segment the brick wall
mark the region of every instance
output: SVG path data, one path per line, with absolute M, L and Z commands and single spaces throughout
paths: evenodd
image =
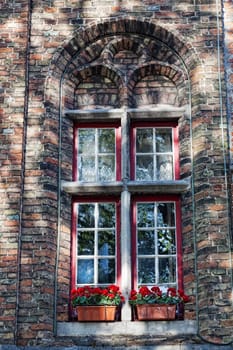
M 18 275 L 19 271 L 18 267 L 19 259 L 19 238 L 21 234 L 21 203 L 23 159 L 24 128 L 26 101 L 25 97 L 26 83 L 25 79 L 26 71 L 26 59 L 28 24 L 28 1 L 21 1 L 16 8 L 12 2 L 3 2 L 1 5 L 1 17 L 0 26 L 1 30 L 0 41 L 0 155 L 0 224 L 0 316 L 0 335 L 1 341 L 9 343 L 14 343 L 15 337 L 18 289 Z
M 61 180 L 72 180 L 72 122 L 62 117 L 62 108 L 92 108 L 97 105 L 117 107 L 128 104 L 132 107 L 139 101 L 140 105 L 149 105 L 157 102 L 157 86 L 162 83 L 167 99 L 180 105 L 185 104 L 190 105 L 191 115 L 187 112 L 180 121 L 181 147 L 181 176 L 188 179 L 192 173 L 191 189 L 183 197 L 183 222 L 184 282 L 186 291 L 192 295 L 192 302 L 187 306 L 186 317 L 192 319 L 198 317 L 199 335 L 203 340 L 222 344 L 232 341 L 231 273 L 228 188 L 228 161 L 227 146 L 226 93 L 224 85 L 222 26 L 221 16 L 217 18 L 216 13 L 221 14 L 220 1 L 154 1 L 150 0 L 110 1 L 106 0 L 78 1 L 67 0 L 65 5 L 60 1 L 5 2 L 2 6 L 1 17 L 0 75 L 1 123 L 0 145 L 1 149 L 0 254 L 0 333 L 1 343 L 26 345 L 55 344 L 54 332 L 57 320 L 68 321 L 70 275 L 70 211 L 71 197 L 61 191 Z M 160 67 L 154 65 L 149 74 L 139 65 L 145 45 L 154 52 L 162 52 L 157 42 L 163 42 L 163 57 L 154 57 L 155 61 L 167 57 L 167 76 L 172 75 L 175 81 L 161 79 L 152 84 L 153 77 Z M 227 51 L 229 102 L 232 94 L 230 24 L 232 5 L 229 1 L 225 1 Z M 140 67 L 126 87 L 111 69 L 112 64 L 127 66 L 133 62 Z M 111 36 L 116 39 L 102 57 L 105 67 L 91 69 L 96 74 L 90 75 L 89 67 L 79 76 L 80 67 L 87 66 L 107 48 Z M 122 52 L 136 41 L 140 43 L 134 56 Z M 171 74 L 178 65 L 181 74 Z M 120 40 L 127 32 L 127 41 Z M 118 53 L 112 62 L 113 51 Z M 105 90 L 97 91 L 104 84 Z

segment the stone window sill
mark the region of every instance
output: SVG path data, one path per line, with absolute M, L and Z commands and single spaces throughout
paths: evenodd
M 126 186 L 123 182 L 104 183 L 100 184 L 87 183 L 83 183 L 74 181 L 62 181 L 62 188 L 64 191 L 73 195 L 79 194 L 80 195 L 101 194 L 103 193 L 118 194 L 127 187 L 128 191 L 132 193 L 161 193 L 168 194 L 175 193 L 177 194 L 185 192 L 190 186 L 189 180 L 176 180 L 172 181 L 166 181 L 146 182 L 128 181 Z
M 153 337 L 158 336 L 169 336 L 196 335 L 197 333 L 197 326 L 196 321 L 192 320 L 180 320 L 176 321 L 152 321 L 148 322 L 144 321 L 140 321 L 102 322 L 57 322 L 57 335 L 65 337 L 73 337 L 77 336 L 84 337 L 89 335 L 102 336 L 113 336 L 122 335 L 126 337 L 134 335 L 140 336 L 144 336 L 153 334 Z

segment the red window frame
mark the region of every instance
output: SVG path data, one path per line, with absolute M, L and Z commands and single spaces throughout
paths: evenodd
M 77 217 L 77 207 L 76 209 L 78 203 L 100 203 L 115 202 L 116 204 L 116 262 L 116 279 L 115 283 L 119 285 L 120 284 L 121 270 L 121 248 L 120 229 L 121 231 L 120 222 L 121 222 L 120 217 L 120 199 L 114 196 L 108 197 L 101 196 L 101 198 L 93 196 L 87 197 L 80 196 L 73 199 L 72 208 L 72 240 L 71 245 L 72 249 L 71 254 L 72 258 L 71 259 L 71 289 L 76 288 L 77 264 L 76 258 L 77 256 L 77 233 L 76 229 Z
M 179 195 L 136 195 L 132 197 L 131 208 L 132 238 L 131 236 L 132 248 L 131 247 L 132 255 L 132 288 L 137 290 L 137 246 L 136 229 L 137 225 L 136 218 L 136 202 L 145 202 L 149 201 L 158 202 L 175 202 L 176 210 L 176 245 L 177 253 L 176 251 L 177 259 L 177 264 L 176 268 L 177 272 L 177 286 L 179 289 L 183 289 L 183 273 L 182 252 L 182 248 L 181 225 L 181 200 Z
M 173 154 L 174 158 L 174 180 L 178 180 L 180 177 L 179 156 L 179 142 L 178 123 L 175 121 L 164 122 L 150 121 L 146 122 L 138 121 L 133 121 L 131 125 L 130 136 L 130 150 L 131 148 L 130 157 L 131 172 L 130 176 L 131 180 L 135 180 L 135 169 L 136 165 L 135 164 L 136 144 L 135 139 L 136 141 L 136 128 L 139 127 L 154 127 L 154 128 L 158 127 L 163 127 L 172 128 L 173 132 L 173 144 L 174 150 Z
M 78 157 L 78 136 L 77 136 L 79 127 L 80 128 L 112 128 L 116 129 L 116 179 L 113 181 L 120 181 L 121 179 L 121 127 L 119 122 L 105 123 L 97 122 L 94 122 L 90 123 L 75 123 L 74 128 L 74 135 L 73 139 L 74 141 L 74 145 L 73 150 L 74 148 L 73 167 L 73 180 L 76 181 L 78 180 L 77 157 Z

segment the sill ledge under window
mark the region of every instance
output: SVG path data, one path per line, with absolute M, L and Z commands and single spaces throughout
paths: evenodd
M 85 336 L 93 334 L 97 336 L 105 335 L 110 336 L 118 335 L 131 336 L 136 334 L 138 335 L 145 336 L 149 334 L 153 334 L 153 336 L 168 336 L 189 335 L 193 335 L 197 334 L 197 325 L 195 320 L 185 320 L 181 321 L 180 320 L 176 321 L 152 321 L 148 322 L 144 321 L 140 321 L 102 322 L 57 322 L 57 335 L 66 337 L 75 336 Z
M 189 182 L 185 180 L 178 180 L 174 181 L 155 181 L 157 182 L 128 181 L 126 185 L 122 182 L 118 182 L 94 183 L 83 183 L 75 181 L 62 181 L 62 190 L 70 194 L 75 195 L 81 195 L 102 194 L 104 193 L 109 194 L 118 194 L 125 190 L 131 193 L 150 193 L 178 194 L 183 192 L 187 190 L 190 186 Z

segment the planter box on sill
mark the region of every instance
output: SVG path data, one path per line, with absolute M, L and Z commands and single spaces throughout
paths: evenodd
M 144 304 L 140 305 L 136 305 L 136 312 L 138 320 L 175 320 L 176 312 L 176 305 L 162 304 Z
M 78 306 L 76 307 L 77 317 L 78 321 L 83 322 L 88 322 L 111 321 L 115 321 L 116 312 L 117 306 L 113 306 L 107 305 L 99 306 L 90 305 L 86 306 Z

